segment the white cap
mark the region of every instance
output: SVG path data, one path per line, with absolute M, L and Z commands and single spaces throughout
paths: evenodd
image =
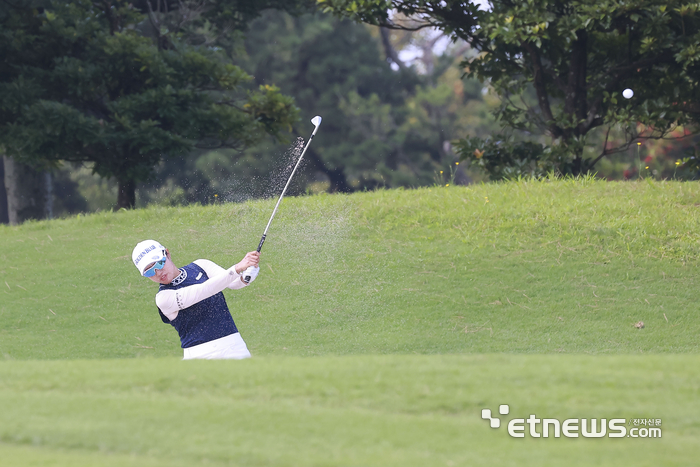
M 166 257 L 166 248 L 164 247 L 158 242 L 154 240 L 146 240 L 137 244 L 132 253 L 132 260 L 142 276 L 147 265 L 160 260 Z

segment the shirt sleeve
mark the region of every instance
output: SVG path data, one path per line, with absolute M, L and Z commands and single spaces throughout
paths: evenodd
M 195 304 L 220 292 L 225 288 L 242 288 L 240 287 L 233 287 L 236 281 L 241 282 L 240 275 L 236 273 L 234 267 L 227 269 L 222 268 L 209 261 L 212 264 L 218 268 L 218 270 L 211 269 L 214 274 L 212 274 L 200 264 L 198 259 L 196 263 L 205 270 L 209 279 L 201 283 L 174 290 L 163 290 L 158 292 L 155 299 L 156 304 L 162 313 L 171 321 L 177 317 L 179 311 Z
M 210 278 L 219 274 L 226 270 L 214 262 L 204 259 L 199 259 L 194 261 L 194 263 L 201 267 Z M 240 289 L 248 285 L 239 276 L 233 280 L 231 284 L 227 286 L 230 289 Z M 233 266 L 229 269 L 233 270 Z

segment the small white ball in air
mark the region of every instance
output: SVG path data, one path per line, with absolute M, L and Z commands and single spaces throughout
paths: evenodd
M 634 93 L 631 89 L 627 88 L 622 93 L 624 98 L 629 99 L 633 97 Z

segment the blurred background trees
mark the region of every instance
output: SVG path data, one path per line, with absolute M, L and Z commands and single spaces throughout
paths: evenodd
M 594 171 L 606 179 L 655 178 L 694 178 L 698 172 L 694 135 L 698 119 L 697 97 L 699 13 L 689 2 L 641 0 L 626 2 L 501 2 L 355 0 L 222 0 L 54 1 L 38 0 L 21 4 L 0 1 L 0 49 L 7 58 L 0 63 L 0 148 L 6 157 L 4 193 L 15 199 L 23 198 L 35 217 L 135 206 L 233 201 L 277 195 L 302 137 L 307 139 L 313 115 L 323 115 L 323 125 L 290 192 L 294 194 L 440 185 L 549 173 L 573 174 Z M 18 169 L 38 172 L 33 183 L 14 183 Z M 634 99 L 624 100 L 620 93 L 626 86 L 635 89 Z M 0 209 L 0 223 L 10 217 Z
M 340 19 L 315 11 L 314 2 L 141 2 L 122 5 L 132 19 L 124 34 L 160 59 L 166 54 L 174 61 L 188 52 L 207 57 L 210 74 L 218 67 L 238 72 L 235 84 L 242 89 L 223 89 L 213 79 L 199 95 L 191 84 L 191 75 L 176 83 L 171 69 L 166 76 L 139 76 L 154 66 L 139 56 L 124 57 L 119 65 L 99 48 L 84 64 L 74 64 L 72 73 L 62 77 L 56 64 L 75 51 L 60 51 L 42 65 L 46 76 L 51 76 L 56 89 L 68 88 L 83 108 L 106 92 L 87 77 L 111 75 L 112 95 L 141 99 L 148 80 L 177 94 L 186 89 L 191 102 L 173 100 L 169 111 L 162 92 L 139 104 L 141 111 L 128 124 L 145 124 L 158 135 L 142 133 L 140 139 L 125 133 L 121 150 L 104 144 L 87 156 L 86 141 L 76 127 L 95 127 L 86 133 L 109 133 L 103 128 L 124 123 L 94 117 L 89 113 L 62 117 L 59 135 L 41 136 L 53 114 L 41 108 L 22 120 L 21 112 L 5 113 L 2 121 L 13 127 L 14 137 L 3 142 L 6 152 L 40 170 L 50 170 L 54 200 L 53 215 L 112 208 L 130 179 L 133 196 L 116 204 L 117 208 L 151 203 L 174 204 L 232 201 L 276 195 L 298 137 L 307 138 L 310 117 L 323 115 L 324 124 L 291 193 L 349 191 L 381 187 L 418 186 L 455 181 L 463 184 L 480 174 L 468 174 L 458 166 L 451 142 L 467 130 L 486 135 L 494 128 L 490 109 L 498 103 L 477 80 L 464 80 L 457 63 L 471 50 L 464 43 L 454 44 L 435 31 L 419 34 L 397 33 Z M 245 110 L 259 128 L 245 127 L 241 121 L 224 128 L 219 115 L 211 121 L 196 121 L 206 109 L 226 99 L 240 98 L 236 108 Z M 33 20 L 46 29 L 46 14 L 59 19 L 67 13 L 55 7 L 37 10 Z M 110 35 L 107 15 L 98 13 L 89 23 L 103 21 L 94 34 Z M 45 107 L 48 100 L 62 109 L 66 97 L 54 92 L 50 98 L 33 98 Z M 16 77 L 25 64 L 18 58 L 9 65 Z M 267 114 L 281 105 L 286 111 L 265 120 Z M 301 118 L 293 118 L 291 103 L 285 96 L 291 96 Z M 73 9 L 81 5 L 91 13 L 91 2 L 71 3 Z M 113 164 L 118 162 L 130 176 L 120 176 Z M 172 121 L 161 120 L 165 113 Z M 257 89 L 257 98 L 249 97 Z
M 234 62 L 253 76 L 257 86 L 277 85 L 283 94 L 293 96 L 302 116 L 291 133 L 305 139 L 312 128 L 308 121 L 315 115 L 323 116 L 323 127 L 306 156 L 303 171 L 296 176 L 290 193 L 351 191 L 381 187 L 406 187 L 430 185 L 447 178 L 457 159 L 450 142 L 468 129 L 484 135 L 495 127 L 489 109 L 497 104 L 496 98 L 484 94 L 484 86 L 476 80 L 463 80 L 458 64 L 468 49 L 465 44 L 453 44 L 448 40 L 439 47 L 433 47 L 442 34 L 402 34 L 388 30 L 383 38 L 380 29 L 312 11 L 298 16 L 277 10 L 267 10 L 251 24 L 240 45 Z M 171 197 L 188 201 L 209 202 L 215 199 L 238 201 L 252 197 L 271 196 L 279 193 L 282 174 L 291 157 L 289 144 L 268 139 L 242 151 L 220 149 L 200 152 L 185 160 L 163 164 L 159 173 L 172 189 Z M 455 176 L 458 182 L 466 183 L 469 178 L 463 169 Z
M 32 191 L 21 190 L 22 182 L 30 179 L 27 170 L 6 170 L 20 166 L 41 170 L 54 169 L 61 163 L 88 164 L 93 173 L 117 182 L 116 209 L 135 207 L 135 185 L 152 177 L 154 167 L 165 159 L 189 154 L 195 147 L 248 147 L 265 134 L 277 138 L 297 120 L 298 110 L 290 97 L 284 96 L 273 86 L 254 88 L 244 86 L 251 79 L 243 70 L 231 63 L 217 39 L 217 26 L 223 36 L 230 27 L 239 27 L 236 17 L 220 26 L 206 17 L 221 6 L 217 3 L 196 2 L 158 3 L 156 10 L 150 2 L 145 2 L 148 11 L 142 11 L 126 1 L 75 1 L 68 3 L 48 0 L 21 4 L 3 3 L 2 15 L 3 29 L 0 46 L 5 57 L 0 85 L 0 144 L 12 163 L 5 163 L 5 181 L 10 223 L 40 217 L 37 206 L 46 195 L 36 188 Z
M 698 86 L 700 21 L 697 3 L 681 0 L 638 0 L 627 2 L 612 0 L 593 2 L 547 0 L 491 1 L 480 2 L 413 0 L 320 0 L 327 11 L 362 22 L 394 29 L 436 28 L 454 39 L 464 40 L 480 53 L 461 62 L 467 75 L 489 84 L 501 100 L 495 114 L 504 131 L 484 139 L 472 134 L 456 143 L 461 158 L 481 167 L 494 178 L 507 178 L 515 176 L 540 176 L 550 172 L 575 175 L 596 170 L 601 160 L 615 154 L 628 151 L 635 143 L 671 139 L 697 131 L 700 90 Z M 634 89 L 635 97 L 627 100 L 620 95 L 625 88 Z

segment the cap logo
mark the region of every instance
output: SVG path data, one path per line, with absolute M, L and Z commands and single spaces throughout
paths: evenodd
M 149 247 L 148 247 L 139 254 L 134 261 L 134 265 L 138 265 L 139 261 L 146 255 L 149 254 L 147 253 L 156 249 L 156 247 L 157 246 L 153 245 Z

